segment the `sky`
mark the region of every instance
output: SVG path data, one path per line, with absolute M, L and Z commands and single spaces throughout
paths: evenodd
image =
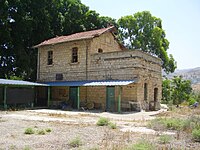
M 177 62 L 177 69 L 186 69 L 191 68 L 200 67 L 200 45 L 199 47 L 200 41 L 200 0 L 81 0 L 81 2 L 87 6 L 89 6 L 90 10 L 94 10 L 102 16 L 106 16 L 114 18 L 118 20 L 121 16 L 132 15 L 137 12 L 146 11 L 150 11 L 152 15 L 161 19 L 162 21 L 162 26 L 166 33 L 166 37 L 170 43 L 168 51 L 168 54 L 172 54 Z

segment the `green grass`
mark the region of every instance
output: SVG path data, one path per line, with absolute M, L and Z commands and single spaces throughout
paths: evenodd
M 116 123 L 109 122 L 108 125 L 111 129 L 116 129 L 117 128 Z
M 45 129 L 46 132 L 50 132 L 53 131 L 49 128 Z
M 46 133 L 44 129 L 40 129 L 42 130 L 38 130 L 37 133 L 39 135 L 45 135 Z
M 200 142 L 200 129 L 193 129 L 192 132 L 192 136 L 194 140 Z
M 146 140 L 141 140 L 136 143 L 130 146 L 123 149 L 124 150 L 155 150 L 156 149 L 154 145 L 148 141 Z
M 109 123 L 109 119 L 104 117 L 100 117 L 100 118 L 97 122 L 96 124 L 99 126 L 107 126 Z
M 81 146 L 82 145 L 82 141 L 81 141 L 80 137 L 76 137 L 69 142 L 69 146 L 74 148 L 77 147 Z
M 26 128 L 24 134 L 34 134 L 36 132 L 31 128 Z
M 159 140 L 160 143 L 165 144 L 170 143 L 170 142 L 172 139 L 173 138 L 169 135 L 160 135 Z

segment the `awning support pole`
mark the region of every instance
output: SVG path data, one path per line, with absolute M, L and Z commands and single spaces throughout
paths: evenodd
M 122 88 L 123 87 L 119 86 L 119 90 L 118 101 L 118 113 L 121 113 L 121 100 Z
M 4 109 L 7 110 L 7 86 L 4 86 Z
M 51 92 L 51 88 L 52 87 L 48 86 L 48 108 L 50 105 L 50 98 Z
M 79 111 L 80 105 L 80 87 L 77 87 L 77 108 Z

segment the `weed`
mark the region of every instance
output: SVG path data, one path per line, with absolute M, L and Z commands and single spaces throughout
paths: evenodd
M 14 150 L 18 148 L 14 145 L 11 145 L 9 149 L 10 150 Z
M 50 132 L 53 131 L 49 128 L 45 129 L 46 132 Z
M 141 140 L 136 143 L 130 146 L 125 148 L 124 150 L 155 150 L 155 146 L 153 144 L 146 140 Z
M 26 128 L 24 134 L 34 134 L 36 132 L 31 128 Z
M 159 140 L 160 143 L 165 144 L 170 143 L 170 142 L 172 139 L 173 138 L 169 135 L 160 135 Z
M 194 140 L 200 142 L 200 129 L 196 129 L 196 128 L 192 130 L 192 136 Z
M 100 118 L 97 122 L 96 124 L 99 126 L 107 126 L 109 123 L 109 119 L 104 117 L 100 117 Z
M 116 129 L 117 128 L 116 123 L 109 122 L 108 125 L 111 129 Z
M 70 141 L 69 144 L 70 147 L 78 147 L 82 145 L 82 141 L 81 141 L 80 137 L 76 137 Z
M 41 129 L 42 130 L 38 130 L 37 133 L 37 134 L 41 135 L 45 135 L 46 134 L 45 130 Z
M 30 150 L 32 149 L 28 146 L 25 146 L 23 150 Z
M 155 119 L 150 122 L 149 127 L 153 128 L 154 129 L 160 129 L 160 130 L 164 129 L 179 130 L 183 129 L 184 124 L 184 120 L 183 120 L 176 118 L 157 118 L 159 119 Z

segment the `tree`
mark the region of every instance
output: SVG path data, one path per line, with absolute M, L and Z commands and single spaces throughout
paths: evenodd
M 165 32 L 162 28 L 162 23 L 161 19 L 153 16 L 151 14 L 149 11 L 142 11 L 144 12 L 139 12 L 132 15 L 122 17 L 118 20 L 119 30 L 119 39 L 124 43 L 127 48 L 132 49 L 138 49 L 160 58 L 161 58 L 162 62 L 163 62 L 162 66 L 166 73 L 173 72 L 176 68 L 176 63 L 172 55 L 168 56 L 167 51 L 169 47 L 169 41 L 164 37 L 166 36 Z
M 172 91 L 173 103 L 175 104 L 179 104 L 186 100 L 188 100 L 192 91 L 191 85 L 191 81 L 189 80 L 183 80 L 183 78 L 181 76 L 177 77 L 175 76 L 172 80 Z
M 66 35 L 78 32 L 105 27 L 105 24 L 107 24 L 111 21 L 115 22 L 115 20 L 111 18 L 107 17 L 104 18 L 99 16 L 99 14 L 94 11 L 89 10 L 89 7 L 82 4 L 80 0 L 43 0 L 41 3 L 41 0 L 1 0 L 0 3 L 0 78 L 11 78 L 14 76 L 22 78 L 26 80 L 30 80 L 35 81 L 36 77 L 37 50 L 31 48 L 35 45 L 45 40 L 59 35 Z
M 171 80 L 167 79 L 166 79 L 162 81 L 162 99 L 163 103 L 168 103 L 166 104 L 170 103 L 171 99 Z
M 163 102 L 168 103 L 171 101 L 175 104 L 177 105 L 183 102 L 184 101 L 188 101 L 190 97 L 190 95 L 192 91 L 191 85 L 191 81 L 189 80 L 183 80 L 183 79 L 180 75 L 179 77 L 175 76 L 174 78 L 170 80 L 168 79 L 163 80 L 162 88 L 162 98 Z

